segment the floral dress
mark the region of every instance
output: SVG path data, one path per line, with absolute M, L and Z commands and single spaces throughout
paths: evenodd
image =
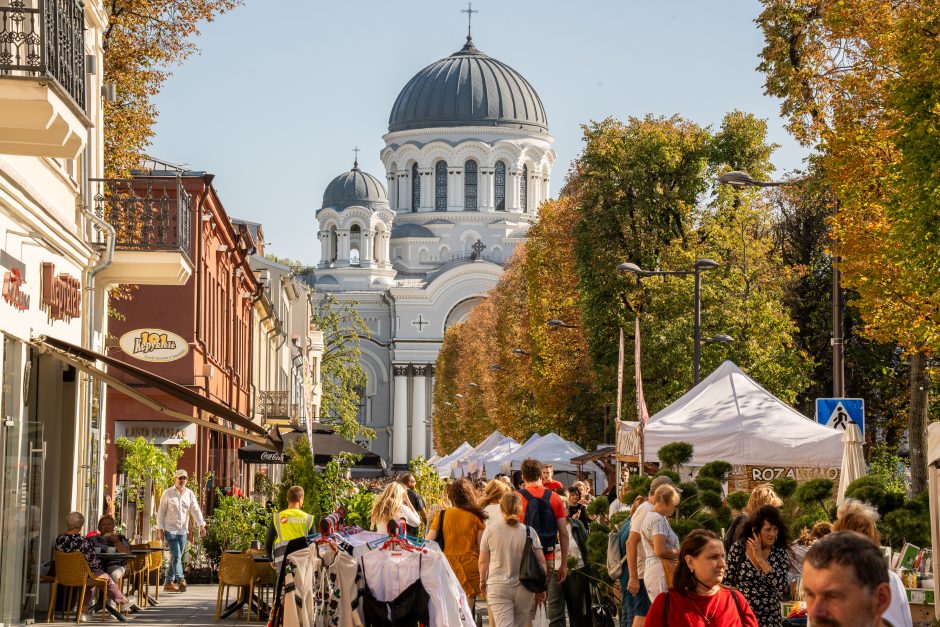
M 79 534 L 61 534 L 56 538 L 55 545 L 55 550 L 68 553 L 73 552 L 80 552 L 85 556 L 89 564 L 91 571 L 96 574 L 103 572 L 102 566 L 96 554 L 94 545 L 91 540 Z
M 788 558 L 785 548 L 774 546 L 771 550 L 768 560 L 772 570 L 765 575 L 747 559 L 745 542 L 740 540 L 732 545 L 727 562 L 727 574 L 724 581 L 726 585 L 736 588 L 743 594 L 756 615 L 760 627 L 781 627 L 783 622 L 780 604 L 788 587 L 787 573 L 788 569 Z

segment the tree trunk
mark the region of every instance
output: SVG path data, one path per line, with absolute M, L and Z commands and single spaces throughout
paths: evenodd
M 926 438 L 927 419 L 929 403 L 929 389 L 930 385 L 926 356 L 921 351 L 913 355 L 911 361 L 910 400 L 908 422 L 911 471 L 911 484 L 912 492 L 915 496 L 927 487 Z

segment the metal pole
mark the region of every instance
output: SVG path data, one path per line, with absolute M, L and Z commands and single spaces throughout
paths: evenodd
M 701 333 L 701 292 L 700 288 L 701 270 L 697 265 L 694 270 L 694 337 L 693 360 L 693 385 L 697 385 L 699 381 L 700 363 Z
M 834 398 L 843 398 L 845 395 L 842 314 L 841 274 L 838 268 L 839 258 L 834 256 L 832 263 L 832 384 L 832 394 Z

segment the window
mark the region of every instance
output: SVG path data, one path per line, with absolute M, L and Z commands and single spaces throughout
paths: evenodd
M 362 240 L 361 226 L 353 224 L 350 229 L 350 265 L 359 266 L 361 257 L 360 252 Z
M 464 209 L 468 211 L 474 211 L 478 209 L 477 191 L 478 187 L 477 178 L 478 170 L 476 161 L 469 160 L 464 163 Z
M 524 213 L 527 212 L 527 195 L 528 175 L 528 171 L 527 166 L 524 166 L 522 172 L 520 183 L 520 202 L 521 208 Z
M 411 193 L 412 197 L 411 202 L 411 208 L 412 212 L 417 212 L 419 208 L 421 200 L 421 182 L 417 164 L 416 163 L 412 165 L 411 172 Z
M 447 211 L 447 187 L 448 167 L 446 161 L 437 161 L 435 168 L 435 211 Z
M 494 174 L 494 200 L 496 211 L 505 211 L 506 168 L 505 163 L 501 161 L 497 161 L 495 165 Z

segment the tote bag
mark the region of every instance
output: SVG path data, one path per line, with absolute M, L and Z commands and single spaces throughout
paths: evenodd
M 531 535 L 531 528 L 526 525 L 526 539 L 519 569 L 519 580 L 521 585 L 528 590 L 535 593 L 545 592 L 547 589 L 547 580 L 546 573 L 541 566 L 534 552 L 534 545 Z

